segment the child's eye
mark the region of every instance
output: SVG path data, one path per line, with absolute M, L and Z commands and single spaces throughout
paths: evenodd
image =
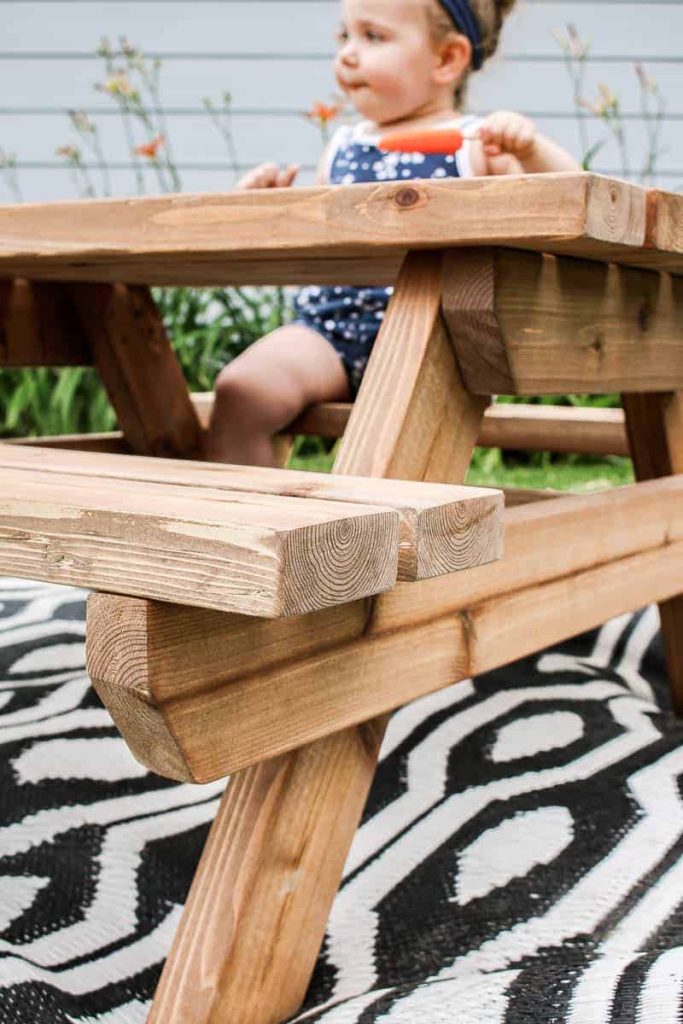
M 341 29 L 335 33 L 335 38 L 338 45 L 341 45 L 348 41 L 348 33 L 345 29 Z
M 365 33 L 366 39 L 371 42 L 377 42 L 382 41 L 383 37 L 381 34 L 368 29 Z

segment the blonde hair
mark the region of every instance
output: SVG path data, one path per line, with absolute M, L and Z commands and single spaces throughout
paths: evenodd
M 485 61 L 495 53 L 498 47 L 501 29 L 505 18 L 517 0 L 470 0 L 470 5 L 481 32 L 482 40 L 483 60 Z M 437 45 L 458 29 L 448 13 L 438 0 L 427 0 L 427 14 L 432 41 Z M 470 71 L 468 68 L 459 82 L 454 92 L 454 105 L 460 107 L 464 103 Z

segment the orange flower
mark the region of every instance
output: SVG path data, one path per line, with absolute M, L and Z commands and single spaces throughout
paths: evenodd
M 152 159 L 156 159 L 159 148 L 164 145 L 164 138 L 163 134 L 158 134 L 151 141 L 135 147 L 134 151 L 136 155 L 144 156 Z
M 326 104 L 320 101 L 315 101 L 311 110 L 306 112 L 305 116 L 318 123 L 319 126 L 323 127 L 333 120 L 336 119 L 343 109 L 343 104 Z
M 96 87 L 112 96 L 120 96 L 133 99 L 137 98 L 137 92 L 132 85 L 125 71 L 121 70 L 110 76 L 102 86 Z
M 71 144 L 66 144 L 56 149 L 55 153 L 73 163 L 77 163 L 80 158 L 80 152 L 78 148 Z

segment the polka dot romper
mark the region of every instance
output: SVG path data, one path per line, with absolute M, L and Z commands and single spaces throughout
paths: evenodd
M 295 300 L 295 322 L 311 327 L 331 343 L 341 358 L 349 381 L 351 396 L 355 398 L 373 345 L 393 289 L 389 287 L 307 286 L 300 291 Z M 472 176 L 469 154 L 469 142 L 465 141 L 462 147 L 455 155 L 428 155 L 420 153 L 387 153 L 377 149 L 378 136 L 363 134 L 361 125 L 343 125 L 337 130 L 330 144 L 327 176 L 331 184 L 343 184 L 376 181 L 399 181 L 413 178 L 434 179 Z M 466 115 L 450 123 L 432 127 L 456 127 L 471 134 L 476 127 L 478 118 Z

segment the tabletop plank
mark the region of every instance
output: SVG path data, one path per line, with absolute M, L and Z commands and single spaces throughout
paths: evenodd
M 683 248 L 679 230 L 657 224 L 661 216 L 669 225 L 678 223 L 683 197 L 657 191 L 657 198 L 649 200 L 646 188 L 583 171 L 544 174 L 364 184 L 201 194 L 187 193 L 161 196 L 24 204 L 0 207 L 0 277 L 25 276 L 32 278 L 179 285 L 298 283 L 310 282 L 379 283 L 392 281 L 408 249 L 494 244 L 601 260 L 611 260 L 680 273 L 683 269 Z

